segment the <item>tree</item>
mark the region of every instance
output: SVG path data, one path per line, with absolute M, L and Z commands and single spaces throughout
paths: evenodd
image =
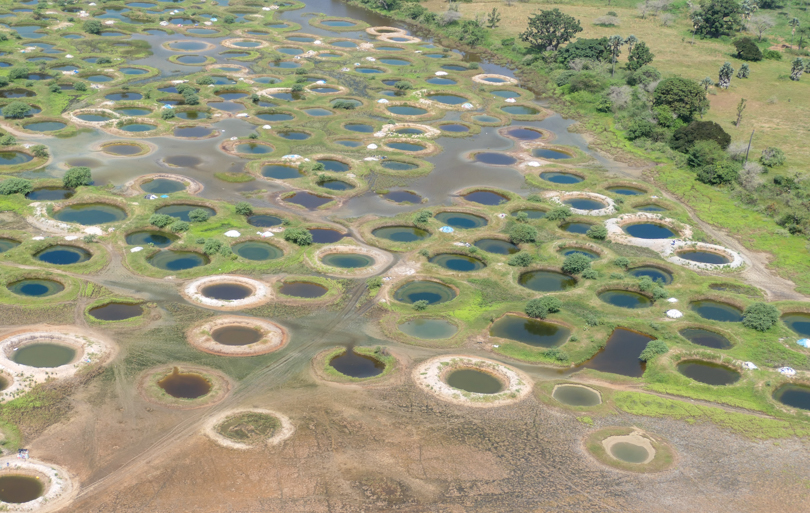
M 534 261 L 534 257 L 530 254 L 525 252 L 520 252 L 515 254 L 510 257 L 507 263 L 509 266 L 518 267 L 526 267 L 530 265 Z
M 165 214 L 154 214 L 150 216 L 149 221 L 150 224 L 159 228 L 164 228 L 172 224 L 176 220 L 172 216 Z
M 748 307 L 744 312 L 742 321 L 743 325 L 751 329 L 763 332 L 768 330 L 779 320 L 780 312 L 775 306 L 769 304 L 758 302 Z
M 75 167 L 68 170 L 63 177 L 63 185 L 65 188 L 74 189 L 80 186 L 86 186 L 92 184 L 91 170 L 87 167 Z
M 20 119 L 25 117 L 31 109 L 29 105 L 24 103 L 20 101 L 14 101 L 2 108 L 2 114 L 4 118 L 9 119 Z
M 223 22 L 227 24 L 231 24 L 235 22 L 236 20 L 235 16 L 231 14 L 226 14 L 223 18 Z
M 741 6 L 734 0 L 703 0 L 701 3 L 701 8 L 694 13 L 692 18 L 695 22 L 697 26 L 697 32 L 704 36 L 711 37 L 717 37 L 730 34 L 737 30 L 742 26 L 741 19 Z M 700 21 L 699 25 L 697 22 L 698 18 Z
M 188 222 L 180 220 L 175 220 L 169 227 L 172 232 L 176 233 L 188 231 L 190 225 Z
M 416 224 L 425 224 L 431 219 L 433 215 L 430 211 L 426 210 L 422 210 L 418 212 L 413 216 L 413 222 Z
M 102 25 L 100 21 L 93 19 L 84 21 L 83 28 L 88 34 L 97 35 L 101 33 L 102 29 Z
M 593 225 L 587 230 L 586 235 L 590 238 L 597 240 L 605 240 L 608 234 L 606 226 L 601 225 Z
M 790 79 L 794 81 L 799 81 L 802 74 L 804 70 L 804 61 L 798 56 L 793 62 L 791 72 Z
M 495 29 L 501 21 L 501 17 L 499 12 L 497 8 L 493 8 L 491 12 L 488 14 L 487 21 L 487 26 L 491 29 Z
M 687 162 L 690 167 L 694 169 L 698 169 L 724 161 L 728 157 L 723 150 L 714 140 L 698 140 L 688 151 Z
M 223 247 L 223 243 L 217 239 L 209 238 L 204 242 L 203 252 L 207 255 L 213 255 L 220 251 Z
M 657 69 L 649 65 L 645 65 L 637 69 L 628 75 L 626 81 L 629 86 L 641 85 L 648 85 L 661 79 L 661 74 Z M 631 67 L 631 64 L 627 65 Z
M 556 221 L 563 221 L 567 219 L 573 215 L 569 206 L 560 206 L 552 209 L 547 212 L 546 217 L 547 220 Z
M 751 19 L 748 24 L 750 29 L 758 34 L 758 40 L 762 42 L 763 34 L 775 26 L 775 21 L 770 15 L 762 14 L 751 16 Z
M 426 300 L 419 300 L 415 302 L 414 302 L 412 306 L 414 310 L 418 311 L 422 311 L 426 310 L 430 303 Z
M 630 49 L 627 68 L 630 70 L 635 71 L 652 62 L 654 58 L 654 56 L 644 42 L 640 42 Z
M 75 82 L 74 87 L 75 91 L 83 92 L 87 91 L 87 85 L 83 82 Z
M 617 35 L 612 35 L 608 40 L 609 46 L 611 50 L 611 54 L 612 70 L 611 76 L 615 76 L 615 65 L 617 58 L 620 53 L 621 47 L 625 44 L 625 40 L 621 36 Z
M 205 222 L 209 219 L 210 215 L 207 211 L 201 208 L 197 208 L 190 211 L 188 215 L 190 221 L 197 223 Z
M 239 201 L 241 202 L 236 203 L 235 208 L 236 213 L 240 215 L 249 216 L 253 214 L 253 209 L 250 203 L 243 201 Z
M 528 301 L 524 309 L 524 311 L 529 317 L 534 318 L 545 319 L 549 313 L 547 308 L 541 299 L 534 298 Z
M 731 79 L 734 72 L 734 68 L 732 66 L 729 62 L 725 62 L 721 67 L 719 71 L 719 80 L 718 84 L 721 89 L 727 89 L 730 85 Z
M 40 144 L 34 146 L 30 148 L 33 155 L 38 158 L 49 158 L 48 148 L 44 145 Z
M 796 30 L 800 25 L 800 21 L 798 18 L 794 17 L 790 20 L 789 25 L 791 28 L 791 46 L 790 44 L 791 48 L 793 44 L 793 39 L 795 35 Z
M 707 76 L 702 81 L 701 79 L 700 85 L 703 86 L 705 91 L 708 92 L 708 88 L 714 84 L 714 82 L 712 78 Z
M 724 159 L 714 164 L 702 167 L 698 171 L 697 178 L 700 182 L 712 185 L 721 185 L 731 183 L 737 180 L 739 176 L 739 164 L 733 162 L 727 159 Z
M 533 226 L 525 224 L 515 224 L 509 228 L 508 233 L 510 240 L 515 244 L 534 242 L 537 237 L 537 231 Z
M 737 78 L 745 79 L 749 78 L 750 73 L 750 69 L 748 64 L 746 63 L 742 63 L 740 69 L 737 74 Z
M 687 122 L 697 115 L 701 114 L 709 109 L 709 103 L 706 97 L 706 92 L 700 84 L 692 80 L 679 77 L 663 79 L 655 89 L 653 106 L 667 106 L 674 115 Z
M 659 354 L 664 354 L 668 351 L 668 347 L 666 343 L 662 340 L 655 339 L 648 342 L 645 348 L 639 356 L 639 360 L 646 362 L 649 361 Z
M 0 137 L 0 146 L 11 146 L 16 144 L 16 140 L 13 135 L 9 134 L 7 134 Z
M 555 51 L 563 44 L 568 43 L 575 35 L 583 30 L 579 21 L 556 8 L 552 10 L 541 10 L 540 13 L 534 14 L 529 18 L 527 30 L 520 34 L 520 40 L 529 43 L 534 51 L 544 51 L 548 49 Z
M 161 119 L 166 120 L 172 119 L 175 118 L 175 114 L 174 109 L 172 109 L 164 108 L 161 112 Z
M 33 190 L 32 182 L 30 180 L 19 178 L 10 178 L 0 182 L 0 195 L 22 194 L 25 195 Z
M 312 234 L 308 230 L 301 228 L 288 228 L 283 232 L 283 237 L 285 241 L 291 242 L 299 246 L 308 246 L 312 244 Z
M 572 275 L 579 274 L 590 268 L 591 262 L 591 258 L 579 253 L 575 253 L 566 257 L 561 268 L 564 273 Z
M 751 38 L 744 37 L 736 39 L 733 43 L 737 51 L 736 56 L 737 58 L 748 61 L 760 61 L 763 57 L 761 50 Z
M 603 62 L 608 60 L 611 56 L 611 52 L 607 37 L 596 39 L 580 38 L 575 41 L 570 43 L 558 51 L 557 58 L 558 62 L 562 64 L 566 64 L 577 59 L 583 59 Z
M 617 257 L 613 262 L 614 265 L 621 268 L 625 269 L 629 268 L 630 262 L 629 258 L 623 257 Z
M 745 98 L 741 98 L 736 110 L 737 110 L 737 118 L 734 125 L 739 127 L 742 120 L 744 109 L 745 111 L 746 105 L 746 100 Z

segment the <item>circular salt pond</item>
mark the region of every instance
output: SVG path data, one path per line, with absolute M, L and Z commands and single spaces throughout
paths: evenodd
M 543 292 L 563 291 L 575 287 L 577 283 L 576 279 L 572 277 L 562 273 L 551 271 L 538 270 L 524 273 L 520 275 L 518 282 L 520 285 L 534 291 Z
M 71 363 L 76 356 L 76 350 L 71 347 L 59 344 L 47 343 L 34 343 L 19 348 L 13 352 L 11 358 L 15 363 L 32 367 L 41 368 L 53 368 L 62 366 Z
M 342 374 L 350 377 L 362 379 L 376 376 L 381 374 L 385 370 L 385 365 L 380 361 L 370 356 L 359 354 L 350 348 L 340 355 L 334 357 L 329 361 L 329 365 Z
M 592 210 L 600 210 L 608 206 L 600 201 L 588 198 L 571 198 L 563 201 L 564 204 L 569 206 L 575 209 L 591 211 Z
M 654 204 L 645 204 L 638 206 L 634 207 L 636 210 L 648 212 L 662 212 L 667 211 L 667 209 L 658 205 Z
M 247 217 L 247 221 L 251 226 L 260 227 L 271 227 L 280 225 L 283 222 L 281 218 L 275 216 L 269 215 L 264 215 L 258 214 Z
M 324 20 L 319 22 L 321 23 L 319 24 L 331 27 L 353 27 L 358 25 L 354 22 L 342 20 Z
M 89 315 L 96 319 L 104 321 L 119 321 L 141 316 L 144 313 L 143 308 L 140 304 L 114 303 L 108 303 L 108 304 L 96 307 L 88 311 Z
M 427 231 L 416 227 L 408 226 L 389 226 L 378 228 L 372 231 L 373 236 L 393 241 L 407 243 L 427 239 L 431 234 Z
M 456 292 L 451 288 L 441 283 L 428 280 L 418 280 L 409 282 L 401 286 L 394 292 L 393 297 L 396 300 L 405 303 L 412 304 L 418 301 L 426 301 L 430 304 L 440 304 L 450 301 L 456 297 Z
M 182 41 L 178 42 L 172 42 L 167 45 L 170 49 L 182 51 L 201 51 L 206 49 L 209 45 L 208 43 L 195 41 Z
M 334 229 L 315 229 L 311 229 L 307 230 L 312 234 L 312 242 L 318 244 L 329 243 L 333 243 L 339 241 L 346 235 Z
M 20 245 L 20 242 L 10 239 L 4 238 L 0 238 L 0 254 Z
M 576 254 L 580 254 L 595 260 L 600 258 L 600 255 L 598 253 L 582 248 L 563 248 L 557 251 L 564 257 L 570 256 Z
M 385 144 L 390 148 L 402 151 L 409 152 L 417 152 L 422 151 L 426 149 L 426 147 L 420 144 L 409 143 L 405 142 L 389 142 Z
M 158 248 L 166 248 L 179 238 L 171 233 L 155 231 L 137 231 L 127 235 L 125 240 L 128 245 L 139 246 L 147 246 L 151 244 Z
M 700 300 L 690 303 L 689 308 L 705 319 L 723 322 L 741 322 L 743 312 L 736 307 L 729 304 L 711 300 Z
M 56 281 L 44 279 L 24 279 L 7 284 L 8 290 L 17 295 L 33 297 L 45 297 L 54 295 L 64 290 L 64 285 Z
M 144 123 L 133 123 L 129 124 L 119 127 L 119 129 L 127 132 L 133 132 L 137 133 L 140 132 L 144 132 L 153 130 L 157 128 L 156 126 Z
M 57 265 L 66 265 L 84 262 L 90 259 L 92 255 L 90 252 L 80 247 L 68 245 L 55 245 L 38 252 L 33 256 L 40 261 Z
M 466 71 L 469 69 L 465 67 L 457 65 L 445 65 L 441 66 L 441 69 L 451 71 Z
M 410 191 L 390 191 L 382 196 L 386 199 L 398 203 L 407 203 L 418 204 L 422 202 L 422 197 L 417 194 Z
M 90 82 L 97 83 L 104 83 L 109 82 L 113 80 L 113 77 L 112 77 L 105 75 L 90 75 L 92 76 L 83 77 Z
M 56 131 L 68 126 L 64 123 L 52 121 L 46 121 L 44 122 L 37 122 L 24 125 L 23 126 L 24 129 L 32 131 L 42 132 Z
M 509 255 L 514 254 L 520 251 L 519 247 L 507 241 L 499 239 L 480 239 L 473 244 L 475 246 L 489 253 L 504 255 Z
M 189 251 L 161 250 L 156 253 L 147 259 L 148 264 L 160 269 L 171 271 L 181 271 L 205 265 L 207 265 L 210 261 L 207 255 Z
M 238 153 L 249 154 L 266 154 L 271 153 L 275 150 L 272 146 L 264 144 L 251 142 L 247 143 L 240 144 L 235 147 L 235 151 Z
M 590 388 L 581 385 L 565 384 L 561 384 L 554 387 L 552 394 L 553 398 L 562 403 L 570 406 L 585 407 L 592 407 L 601 404 L 601 395 L 596 391 Z
M 125 92 L 119 92 L 106 95 L 105 99 L 112 101 L 133 101 L 140 100 L 144 97 L 139 93 Z
M 315 117 L 323 117 L 330 116 L 334 114 L 332 111 L 326 109 L 320 108 L 312 108 L 310 109 L 304 109 L 304 112 L 309 115 Z
M 289 121 L 295 118 L 293 115 L 285 113 L 263 113 L 261 114 L 257 114 L 256 117 L 264 121 L 274 122 Z
M 287 282 L 284 282 L 279 289 L 280 293 L 288 296 L 312 299 L 320 297 L 327 293 L 328 289 L 324 286 L 316 283 L 303 281 L 291 281 Z
M 506 315 L 491 325 L 489 332 L 491 336 L 512 340 L 533 346 L 549 348 L 558 346 L 567 341 L 570 335 L 570 330 L 564 326 L 540 320 L 514 315 Z
M 494 90 L 489 92 L 498 97 L 506 99 L 511 98 L 515 98 L 520 97 L 520 93 L 515 91 L 507 90 Z
M 162 178 L 158 178 L 144 181 L 138 186 L 145 192 L 156 194 L 168 194 L 186 190 L 186 185 L 182 182 L 177 180 Z
M 569 222 L 567 223 L 563 223 L 560 227 L 562 230 L 570 233 L 581 234 L 586 234 L 587 232 L 593 225 L 588 223 L 576 222 Z
M 209 59 L 205 56 L 199 55 L 182 55 L 175 60 L 179 63 L 189 65 L 193 65 L 204 64 Z
M 236 283 L 216 283 L 202 287 L 200 293 L 205 297 L 222 301 L 232 301 L 244 299 L 253 294 L 253 289 L 244 285 Z
M 497 205 L 509 201 L 507 197 L 498 193 L 490 191 L 474 191 L 463 196 L 466 200 L 484 205 L 491 206 Z
M 207 207 L 198 205 L 186 204 L 171 204 L 159 208 L 155 210 L 155 214 L 162 214 L 177 218 L 183 221 L 190 222 L 189 213 L 194 210 L 203 210 L 211 217 L 215 216 L 216 212 L 214 209 Z
M 792 330 L 798 334 L 806 337 L 810 337 L 810 314 L 797 312 L 795 313 L 786 313 L 781 318 L 784 323 Z
M 278 136 L 284 139 L 297 141 L 309 139 L 311 136 L 308 132 L 293 131 L 282 131 L 278 132 Z
M 535 140 L 540 139 L 544 136 L 542 133 L 536 130 L 528 128 L 512 128 L 507 131 L 507 135 L 514 138 L 521 140 Z
M 262 167 L 261 174 L 266 177 L 276 179 L 292 179 L 301 177 L 304 174 L 296 167 L 284 165 L 269 165 Z
M 691 250 L 689 251 L 679 251 L 675 253 L 676 256 L 692 262 L 721 265 L 731 263 L 731 258 L 723 254 L 707 251 Z
M 157 382 L 158 387 L 171 396 L 175 398 L 186 399 L 195 399 L 203 396 L 209 393 L 211 389 L 211 383 L 201 375 L 194 373 L 181 373 L 176 366 L 171 373 Z
M 608 187 L 606 190 L 620 195 L 627 196 L 641 195 L 646 194 L 646 191 L 641 189 L 627 186 L 616 186 L 612 187 Z
M 310 89 L 310 91 L 321 94 L 329 94 L 339 92 L 340 90 L 335 88 L 329 87 L 315 87 Z M 327 56 L 326 54 L 322 54 L 319 56 L 323 57 Z
M 652 306 L 652 301 L 646 296 L 636 292 L 624 290 L 609 290 L 598 294 L 599 299 L 611 305 L 623 308 L 633 309 L 646 308 Z
M 531 107 L 516 105 L 511 106 L 507 106 L 501 107 L 501 110 L 511 115 L 535 115 L 539 113 L 539 110 Z
M 554 183 L 561 184 L 576 184 L 584 181 L 584 178 L 574 174 L 558 172 L 544 172 L 539 175 L 541 179 Z
M 483 261 L 469 256 L 459 254 L 447 253 L 438 254 L 430 258 L 429 262 L 440 266 L 449 270 L 460 272 L 469 272 L 482 269 L 486 266 Z
M 739 372 L 727 366 L 719 364 L 697 360 L 689 360 L 681 362 L 677 366 L 677 370 L 683 375 L 701 383 L 718 386 L 728 385 L 734 383 L 739 380 L 741 376 Z
M 502 165 L 506 166 L 511 165 L 517 162 L 517 159 L 507 154 L 494 152 L 481 152 L 474 155 L 475 162 L 492 165 Z
M 717 349 L 728 349 L 732 347 L 731 342 L 724 336 L 718 333 L 708 330 L 700 328 L 688 328 L 680 331 L 679 334 L 694 344 Z
M 102 147 L 102 151 L 109 154 L 121 156 L 128 156 L 140 154 L 144 151 L 140 146 L 133 144 L 122 143 L 118 144 L 112 144 L 106 145 Z
M 249 94 L 245 93 L 236 91 L 221 91 L 214 94 L 224 100 L 230 101 L 240 99 L 245 97 Z
M 545 217 L 547 212 L 543 210 L 537 209 L 521 209 L 512 212 L 512 216 L 516 216 L 521 213 L 525 213 L 529 219 L 541 219 Z
M 382 74 L 386 72 L 382 70 L 377 68 L 359 67 L 355 67 L 354 70 L 362 74 Z
M 374 265 L 375 261 L 372 257 L 365 255 L 354 253 L 331 253 L 322 257 L 321 260 L 323 264 L 328 266 L 347 269 L 355 269 L 368 267 Z
M 438 127 L 440 130 L 452 133 L 465 133 L 470 131 L 469 127 L 461 124 L 450 123 L 448 124 L 443 124 Z
M 125 116 L 143 116 L 151 114 L 151 110 L 143 108 L 119 108 L 114 110 L 115 112 Z
M 301 36 L 291 36 L 286 38 L 287 40 L 295 42 L 306 43 L 311 43 L 315 41 L 315 39 L 311 37 Z
M 282 69 L 293 69 L 298 68 L 302 65 L 295 62 L 287 61 L 275 60 L 267 64 L 271 67 Z
M 632 237 L 644 239 L 664 239 L 673 237 L 677 235 L 676 233 L 666 226 L 654 223 L 639 223 L 622 226 L 623 230 Z
M 178 127 L 173 130 L 173 134 L 175 137 L 190 138 L 199 138 L 206 137 L 212 134 L 213 130 L 209 128 L 201 126 L 196 126 L 192 127 Z
M 383 58 L 378 60 L 383 64 L 395 66 L 406 66 L 411 64 L 411 62 L 403 59 L 391 58 Z
M 0 166 L 15 165 L 24 163 L 29 162 L 33 160 L 33 156 L 23 152 L 17 151 L 0 151 Z
M 330 190 L 337 191 L 343 191 L 355 189 L 355 186 L 347 182 L 339 180 L 327 180 L 318 184 L 319 186 Z
M 810 410 L 810 387 L 805 385 L 791 384 L 786 384 L 774 390 L 773 397 L 777 401 L 788 406 L 805 410 Z
M 108 115 L 104 114 L 83 113 L 79 114 L 76 114 L 75 117 L 81 120 L 89 122 L 103 122 L 112 119 L 112 117 Z
M 232 246 L 233 252 L 239 256 L 248 260 L 257 261 L 261 261 L 277 259 L 283 256 L 283 252 L 275 246 L 268 243 L 255 241 L 246 241 Z
M 488 373 L 470 369 L 459 369 L 450 372 L 446 379 L 446 383 L 451 387 L 468 392 L 483 394 L 495 394 L 503 390 L 503 383 L 496 377 Z
M 283 199 L 287 202 L 297 204 L 306 208 L 309 210 L 313 210 L 332 201 L 332 198 L 317 195 L 307 192 L 299 192 L 291 196 Z
M 443 319 L 423 319 L 419 318 L 398 325 L 399 330 L 408 335 L 417 338 L 429 340 L 444 339 L 449 338 L 457 333 L 458 327 L 454 324 Z
M 427 110 L 419 107 L 410 106 L 406 105 L 399 105 L 395 106 L 391 106 L 387 107 L 387 110 L 392 113 L 397 115 L 412 116 L 417 116 L 425 114 L 428 112 Z
M 13 98 L 31 97 L 36 96 L 35 92 L 29 90 L 18 88 L 14 88 L 12 89 L 7 89 L 0 91 L 0 98 L 12 99 Z
M 350 123 L 343 125 L 343 128 L 350 131 L 361 133 L 370 133 L 374 132 L 374 128 L 372 125 L 357 123 Z
M 241 48 L 256 48 L 262 45 L 262 42 L 258 41 L 238 41 L 232 43 L 233 46 Z
M 617 442 L 612 444 L 609 450 L 610 455 L 619 460 L 629 463 L 644 463 L 649 457 L 649 451 L 644 447 L 628 442 Z
M 124 74 L 127 75 L 138 75 L 147 74 L 148 70 L 140 68 L 136 68 L 127 67 L 123 68 L 120 68 L 119 71 Z
M 0 477 L 0 502 L 11 504 L 21 504 L 36 500 L 43 495 L 45 489 L 41 479 L 29 475 L 13 474 L 7 474 Z
M 673 279 L 673 275 L 669 272 L 663 269 L 651 266 L 641 266 L 639 267 L 633 268 L 628 271 L 630 275 L 637 278 L 648 277 L 655 282 L 661 283 L 667 285 L 672 283 Z
M 127 213 L 121 208 L 111 205 L 102 203 L 96 204 L 85 204 L 71 205 L 63 208 L 53 214 L 53 218 L 59 221 L 80 224 L 85 226 L 103 224 L 120 221 L 127 218 Z
M 457 82 L 454 80 L 446 78 L 442 78 L 436 77 L 435 78 L 431 78 L 426 80 L 427 83 L 434 85 L 455 85 Z
M 224 326 L 214 329 L 211 334 L 212 339 L 218 343 L 229 346 L 242 346 L 252 344 L 261 340 L 262 336 L 261 332 L 250 327 L 230 325 L 231 326 Z
M 463 103 L 468 102 L 468 98 L 462 96 L 446 94 L 435 94 L 426 96 L 428 99 L 442 104 L 449 105 L 459 105 Z
M 401 128 L 394 131 L 398 134 L 403 135 L 420 135 L 424 134 L 424 131 L 418 128 L 407 127 L 405 128 Z

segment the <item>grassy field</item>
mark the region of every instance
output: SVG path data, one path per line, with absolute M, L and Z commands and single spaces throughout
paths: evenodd
M 465 19 L 483 16 L 497 6 L 501 14 L 501 23 L 495 30 L 495 41 L 515 36 L 526 29 L 528 17 L 534 12 L 556 8 L 579 19 L 583 30 L 577 37 L 596 38 L 618 35 L 626 37 L 632 34 L 648 45 L 655 56 L 653 64 L 665 77 L 677 75 L 698 80 L 708 76 L 717 81 L 719 67 L 728 60 L 737 71 L 743 62 L 733 57 L 734 49 L 730 39 L 695 39 L 695 45 L 691 44 L 691 22 L 684 2 L 674 2 L 671 12 L 676 18 L 669 26 L 663 26 L 660 17 L 641 18 L 636 8 L 638 0 L 615 0 L 608 2 L 588 0 L 515 3 L 507 7 L 502 0 L 491 0 L 457 4 Z M 786 167 L 779 168 L 780 173 L 788 172 L 808 173 L 806 164 L 810 158 L 810 147 L 804 143 L 810 130 L 810 76 L 799 82 L 788 80 L 793 55 L 784 54 L 782 61 L 766 60 L 748 63 L 751 70 L 750 79 L 733 78 L 729 89 L 710 88 L 711 107 L 704 119 L 717 122 L 732 136 L 732 141 L 747 141 L 752 130 L 756 129 L 752 147 L 752 155 L 758 156 L 764 147 L 773 146 L 783 149 L 788 157 Z M 796 8 L 787 16 L 776 14 L 789 9 L 759 11 L 772 16 L 778 25 L 765 35 L 776 50 L 778 43 L 789 43 L 790 31 L 786 21 L 795 16 L 803 20 L 802 27 L 810 23 L 810 16 Z M 619 16 L 620 25 L 616 27 L 596 26 L 593 21 L 611 11 Z M 421 4 L 433 12 L 441 13 L 448 9 L 444 0 L 430 0 Z M 741 97 L 748 101 L 741 126 L 735 126 L 736 108 Z M 618 64 L 626 63 L 628 49 L 624 48 Z

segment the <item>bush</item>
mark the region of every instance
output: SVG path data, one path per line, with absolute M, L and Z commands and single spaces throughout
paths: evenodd
M 779 166 L 785 163 L 786 157 L 784 153 L 781 149 L 773 147 L 768 147 L 763 151 L 759 160 L 762 165 L 770 168 Z
M 571 61 L 575 59 L 583 59 L 603 62 L 607 62 L 611 57 L 611 52 L 607 37 L 597 39 L 579 38 L 560 49 L 557 53 L 557 61 L 562 64 L 566 65 Z
M 587 230 L 586 235 L 591 238 L 597 240 L 606 240 L 608 233 L 606 227 L 602 225 L 593 225 Z
M 548 316 L 549 311 L 542 299 L 535 298 L 528 301 L 523 311 L 531 318 L 544 319 Z
M 0 182 L 0 195 L 22 194 L 24 195 L 32 191 L 33 187 L 30 180 L 18 178 L 10 178 Z
M 382 277 L 378 276 L 377 276 L 366 279 L 366 284 L 369 289 L 377 289 L 381 287 L 383 283 Z
M 312 244 L 312 235 L 309 231 L 302 228 L 287 228 L 283 233 L 283 237 L 285 241 L 294 243 L 299 246 L 308 246 Z
M 175 218 L 169 215 L 165 214 L 154 214 L 150 216 L 149 221 L 150 224 L 159 228 L 164 228 L 168 226 L 174 222 Z
M 15 67 L 14 66 L 9 71 L 8 76 L 10 80 L 14 80 L 26 78 L 29 74 L 28 68 L 24 66 Z
M 9 79 L 5 76 L 0 76 L 0 87 L 6 87 L 9 83 Z
M 762 61 L 763 55 L 760 49 L 752 39 L 747 37 L 742 37 L 735 40 L 733 44 L 737 50 L 736 57 L 742 60 L 751 61 Z
M 564 70 L 556 73 L 555 83 L 558 87 L 562 87 L 569 84 L 570 80 L 575 76 L 576 76 L 578 72 L 571 70 Z
M 721 185 L 734 182 L 739 176 L 740 165 L 729 160 L 725 160 L 711 165 L 705 166 L 698 171 L 697 178 L 699 181 L 710 185 Z
M 83 27 L 84 31 L 90 34 L 97 35 L 101 33 L 102 29 L 102 25 L 100 21 L 94 19 L 92 20 L 88 20 L 84 22 Z
M 625 257 L 617 257 L 613 262 L 614 265 L 621 268 L 626 269 L 629 267 L 630 263 L 629 259 Z
M 20 101 L 14 101 L 2 108 L 2 114 L 4 118 L 9 119 L 21 119 L 25 117 L 31 109 L 29 105 Z
M 519 253 L 512 255 L 507 262 L 509 266 L 520 267 L 526 267 L 530 265 L 534 261 L 534 257 L 528 253 L 523 252 L 519 252 Z
M 214 82 L 213 78 L 209 76 L 203 76 L 197 80 L 197 84 L 202 85 L 212 85 Z
M 161 118 L 164 120 L 175 118 L 175 113 L 173 109 L 163 109 L 161 112 Z
M 515 244 L 534 242 L 537 237 L 537 230 L 532 226 L 524 224 L 514 224 L 509 228 L 508 233 L 511 242 Z
M 768 49 L 763 52 L 762 53 L 764 59 L 771 60 L 782 60 L 782 56 L 781 52 L 774 50 L 773 50 Z
M 221 241 L 215 239 L 209 238 L 204 242 L 203 252 L 208 255 L 214 255 L 222 249 L 223 245 Z
M 75 91 L 83 92 L 87 91 L 87 85 L 83 82 L 75 82 L 74 87 Z
M 644 119 L 635 118 L 627 129 L 626 134 L 626 138 L 631 141 L 642 138 L 649 138 L 653 134 L 654 126 L 652 123 Z
M 583 254 L 576 253 L 566 257 L 562 265 L 562 271 L 567 274 L 574 275 L 579 274 L 588 269 L 590 269 L 591 259 Z
M 108 57 L 100 57 L 96 62 L 97 65 L 107 64 L 111 64 L 112 63 L 112 59 Z M 127 87 L 123 87 L 126 89 L 127 89 Z
M 661 79 L 661 74 L 657 69 L 649 65 L 645 65 L 629 74 L 626 79 L 627 84 L 632 86 L 641 85 L 647 85 Z
M 176 220 L 169 227 L 172 232 L 176 233 L 188 231 L 190 227 L 190 223 L 180 220 Z
M 63 185 L 65 188 L 74 189 L 80 186 L 86 186 L 92 184 L 91 170 L 87 167 L 75 167 L 68 170 L 63 177 Z
M 44 145 L 40 144 L 34 146 L 30 148 L 33 155 L 38 158 L 49 158 L 48 148 Z
M 557 297 L 547 296 L 540 299 L 540 300 L 546 308 L 549 313 L 555 313 L 559 312 L 562 308 L 562 303 Z
M 674 150 L 686 153 L 698 141 L 715 141 L 721 149 L 726 149 L 729 145 L 731 141 L 731 137 L 719 124 L 709 121 L 693 121 L 692 123 L 675 131 L 669 143 L 670 147 Z
M 573 215 L 569 206 L 560 206 L 552 209 L 548 211 L 546 215 L 546 219 L 553 221 L 562 221 L 567 219 Z
M 656 356 L 660 354 L 664 354 L 668 351 L 668 347 L 664 341 L 656 339 L 649 341 L 646 347 L 639 356 L 639 360 L 646 362 L 652 360 Z
M 569 355 L 564 351 L 560 349 L 556 348 L 552 348 L 547 350 L 543 352 L 543 355 L 548 358 L 563 362 L 569 360 Z
M 602 76 L 594 72 L 588 71 L 583 71 L 571 78 L 569 82 L 570 92 L 576 92 L 583 91 L 593 93 L 597 93 L 605 89 L 607 82 Z
M 699 141 L 692 146 L 688 153 L 687 162 L 690 167 L 697 169 L 727 160 L 727 155 L 719 146 L 715 141 L 711 140 L 706 141 Z
M 428 222 L 433 216 L 431 212 L 427 210 L 422 210 L 418 212 L 413 216 L 413 222 L 416 224 L 424 224 Z
M 13 135 L 9 134 L 7 134 L 1 137 L 0 138 L 0 146 L 11 146 L 16 144 L 16 140 Z
M 599 275 L 598 271 L 594 270 L 595 269 L 588 268 L 582 272 L 582 276 L 584 279 L 593 280 L 598 279 Z
M 191 222 L 199 223 L 206 222 L 210 218 L 210 214 L 206 210 L 199 208 L 190 211 L 188 215 Z
M 743 325 L 751 329 L 763 332 L 769 329 L 779 320 L 780 312 L 775 306 L 769 304 L 758 302 L 750 306 L 745 310 L 742 321 Z
M 223 17 L 223 22 L 227 24 L 231 24 L 235 22 L 236 20 L 235 16 L 231 14 L 228 14 Z
M 703 113 L 710 107 L 704 88 L 694 80 L 678 77 L 663 79 L 655 89 L 653 102 L 653 106 L 667 106 L 674 115 L 688 122 L 695 116 Z
M 423 311 L 429 306 L 429 302 L 426 300 L 419 300 L 413 303 L 413 309 L 417 311 Z
M 336 109 L 351 110 L 355 109 L 357 106 L 357 104 L 351 101 L 347 100 L 339 100 L 332 101 L 332 107 Z
M 249 216 L 253 214 L 253 209 L 250 203 L 243 201 L 239 201 L 235 206 L 235 210 L 238 215 Z
M 394 84 L 395 89 L 402 91 L 409 90 L 413 87 L 412 86 L 409 82 L 405 81 L 399 81 Z

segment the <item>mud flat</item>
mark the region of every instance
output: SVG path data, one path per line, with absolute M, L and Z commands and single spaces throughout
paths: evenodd
M 223 447 L 240 450 L 256 449 L 263 445 L 276 446 L 288 439 L 295 433 L 295 427 L 288 417 L 275 411 L 259 408 L 229 410 L 219 414 L 208 420 L 203 429 L 204 434 Z M 271 425 L 263 429 L 256 427 L 257 422 Z M 230 421 L 234 425 L 228 425 Z

